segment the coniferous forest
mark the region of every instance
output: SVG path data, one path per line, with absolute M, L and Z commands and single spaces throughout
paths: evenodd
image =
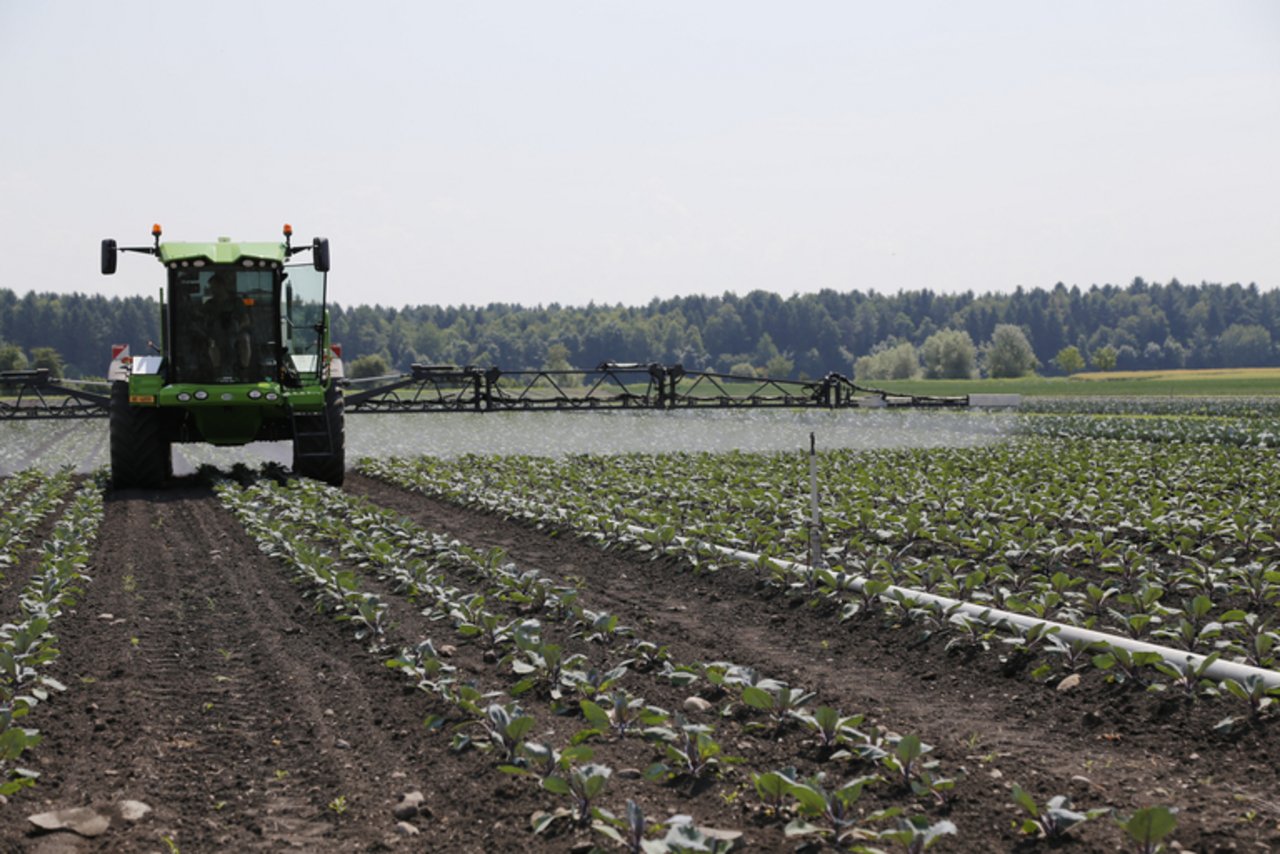
M 1026 336 L 1040 374 L 1063 374 L 1062 350 L 1074 346 L 1084 364 L 1121 370 L 1260 366 L 1280 364 L 1280 290 L 1262 291 L 1256 285 L 1156 283 L 1136 279 L 1126 286 L 1056 287 L 999 294 L 941 294 L 923 290 L 887 294 L 828 290 L 785 297 L 767 292 L 655 299 L 645 306 L 597 305 L 578 307 L 493 304 L 482 306 L 332 306 L 332 340 L 342 343 L 348 363 L 363 357 L 397 371 L 416 363 L 499 366 L 505 369 L 591 367 L 607 360 L 684 364 L 688 368 L 726 371 L 747 366 L 776 376 L 813 377 L 835 370 L 851 375 L 858 359 L 909 343 L 918 349 L 944 329 L 966 333 L 980 357 L 999 325 L 1015 325 Z M 112 298 L 79 294 L 25 293 L 0 288 L 0 370 L 57 359 L 68 377 L 103 375 L 112 343 L 128 343 L 137 354 L 160 335 L 154 298 Z

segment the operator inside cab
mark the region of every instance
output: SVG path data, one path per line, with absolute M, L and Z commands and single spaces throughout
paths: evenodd
M 255 382 L 273 378 L 275 370 L 271 270 L 208 269 L 177 270 L 172 305 L 173 341 L 177 342 L 170 370 L 171 382 L 228 383 Z
M 203 303 L 204 326 L 208 337 L 208 356 L 214 375 L 223 380 L 246 380 L 252 356 L 252 325 L 248 305 L 236 292 L 234 273 L 218 271 L 210 276 L 208 284 L 209 295 Z

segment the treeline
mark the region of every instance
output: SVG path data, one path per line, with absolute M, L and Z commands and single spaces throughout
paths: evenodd
M 527 308 L 514 304 L 450 307 L 332 306 L 333 340 L 343 344 L 346 358 L 377 357 L 395 371 L 415 363 L 498 365 L 506 369 L 592 367 L 605 360 L 682 363 L 688 368 L 727 370 L 745 366 L 793 376 L 817 376 L 833 369 L 850 374 L 857 359 L 907 344 L 919 349 L 944 329 L 967 334 L 981 357 L 999 326 L 1012 325 L 1024 332 L 1039 373 L 1063 373 L 1058 356 L 1073 346 L 1084 363 L 1124 369 L 1147 369 L 1255 366 L 1280 363 L 1280 293 L 1237 284 L 1152 284 L 1136 278 L 1130 285 L 1018 290 L 1008 294 L 940 294 L 925 290 L 886 294 L 826 290 L 784 297 L 766 292 L 657 299 L 642 307 L 595 305 L 567 308 L 556 304 Z M 158 340 L 158 316 L 154 299 L 37 293 L 22 295 L 0 288 L 0 369 L 18 353 L 25 361 L 37 347 L 54 348 L 65 363 L 68 376 L 103 374 L 113 342 L 130 343 L 135 353 L 144 352 L 147 340 Z

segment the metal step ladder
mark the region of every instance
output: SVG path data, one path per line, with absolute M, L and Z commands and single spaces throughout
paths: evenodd
M 291 409 L 290 414 L 294 438 L 295 456 L 301 458 L 317 458 L 330 456 L 334 453 L 332 433 L 328 415 L 328 407 L 316 412 L 298 412 Z

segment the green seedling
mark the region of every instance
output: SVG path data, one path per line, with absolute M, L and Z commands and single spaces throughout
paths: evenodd
M 1093 656 L 1092 661 L 1095 667 L 1108 671 L 1108 681 L 1119 683 L 1131 682 L 1137 685 L 1144 685 L 1146 671 L 1163 659 L 1157 652 L 1132 652 L 1119 646 L 1108 646 L 1107 651 Z
M 1213 683 L 1205 674 L 1220 657 L 1220 653 L 1215 652 L 1196 662 L 1189 655 L 1183 664 L 1173 663 L 1163 660 L 1154 663 L 1154 669 L 1171 679 L 1172 686 L 1181 690 L 1189 697 L 1194 696 L 1206 688 L 1212 688 Z M 1152 689 L 1163 690 L 1164 685 L 1152 685 Z
M 1138 854 L 1157 854 L 1165 849 L 1163 841 L 1176 827 L 1176 809 L 1159 806 L 1140 809 L 1127 818 L 1116 818 L 1132 843 L 1132 850 Z
M 1107 809 L 1097 809 L 1081 812 L 1073 810 L 1069 798 L 1061 795 L 1052 797 L 1043 807 L 1037 804 L 1033 796 L 1015 783 L 1012 788 L 1012 796 L 1016 804 L 1022 808 L 1029 816 L 1020 826 L 1021 831 L 1028 835 L 1037 835 L 1052 841 L 1062 838 L 1071 828 L 1107 813 Z
M 910 788 L 912 782 L 918 779 L 922 771 L 930 769 L 935 766 L 937 762 L 926 762 L 921 758 L 933 750 L 931 745 L 923 743 L 918 736 L 912 734 L 901 738 L 887 755 L 880 760 L 882 766 L 891 774 L 893 779 L 903 787 Z
M 929 849 L 943 837 L 956 834 L 957 828 L 952 822 L 944 820 L 932 824 L 927 816 L 918 815 L 907 818 L 899 818 L 897 828 L 876 833 L 874 838 L 878 841 L 896 842 L 908 854 L 919 854 Z
M 591 804 L 604 792 L 613 770 L 603 764 L 591 763 L 583 766 L 574 766 L 568 769 L 567 773 L 549 776 L 543 779 L 541 784 L 544 789 L 553 793 L 570 797 L 573 802 L 577 823 L 584 826 L 592 817 Z M 535 827 L 535 832 L 541 832 L 545 827 Z
M 711 736 L 712 728 L 706 725 L 688 723 L 681 715 L 676 714 L 676 731 L 666 727 L 655 727 L 645 730 L 645 735 L 659 739 L 663 744 L 666 760 L 671 764 L 655 763 L 646 770 L 645 775 L 647 779 L 664 781 L 681 774 L 696 779 L 718 768 L 722 748 Z
M 810 732 L 816 736 L 819 745 L 824 749 L 831 750 L 856 736 L 856 727 L 862 724 L 865 716 L 859 715 L 844 716 L 833 707 L 821 706 L 812 714 L 797 711 L 796 716 Z
M 757 793 L 766 807 L 776 812 L 783 807 L 785 799 L 789 796 L 791 785 L 797 782 L 798 776 L 794 767 L 789 767 L 777 771 L 751 775 Z
M 786 793 L 795 800 L 798 817 L 787 825 L 785 832 L 788 837 L 815 835 L 829 837 L 838 846 L 854 835 L 856 821 L 859 817 L 855 806 L 866 786 L 879 780 L 878 776 L 863 776 L 846 782 L 832 789 L 826 788 L 824 773 L 801 781 L 789 781 Z M 898 814 L 897 807 L 867 816 L 867 822 Z
M 803 706 L 816 695 L 811 692 L 807 692 L 779 683 L 774 683 L 768 688 L 763 688 L 753 685 L 743 685 L 741 697 L 746 706 L 768 712 L 771 721 L 775 730 L 779 730 L 789 721 L 798 717 Z

